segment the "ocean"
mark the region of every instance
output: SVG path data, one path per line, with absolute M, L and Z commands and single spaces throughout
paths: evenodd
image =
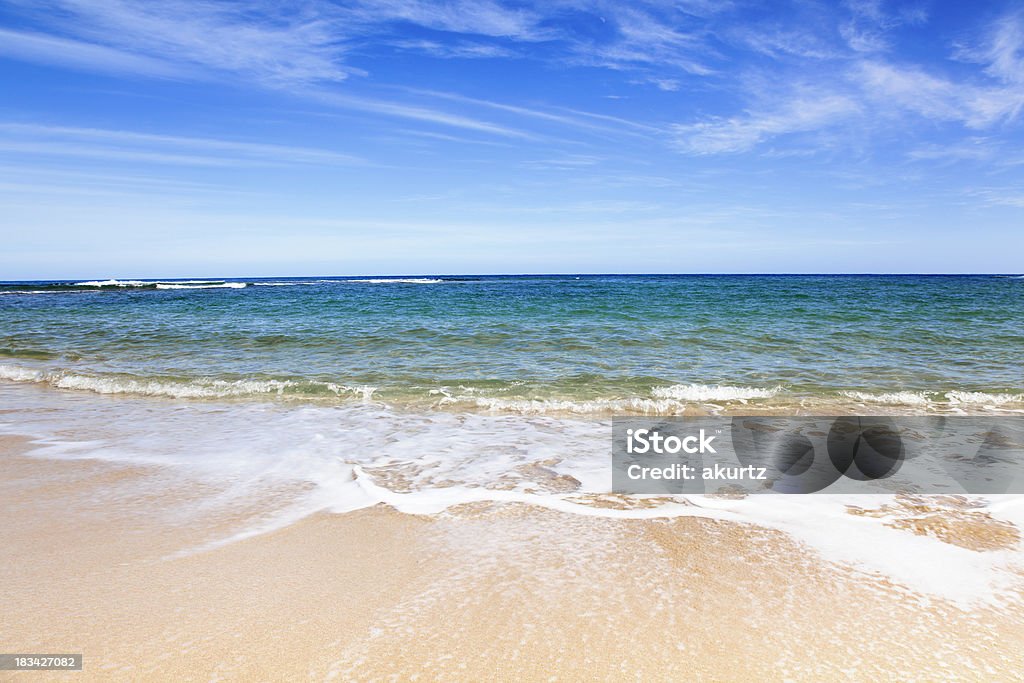
M 1024 407 L 1024 279 L 1008 276 L 629 276 L 468 276 L 52 281 L 0 283 L 0 379 L 94 392 L 152 395 L 186 399 L 221 398 L 323 402 L 375 402 L 401 408 L 471 412 L 599 415 L 630 414 L 664 415 L 750 412 L 809 413 L 890 411 L 923 412 L 1021 411 Z

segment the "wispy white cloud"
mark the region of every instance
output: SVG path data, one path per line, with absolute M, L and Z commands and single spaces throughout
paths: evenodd
M 986 205 L 1000 207 L 1024 208 L 1024 193 L 1021 192 L 1019 187 L 989 187 L 985 188 L 973 188 L 966 191 L 966 193 L 969 197 L 981 199 Z
M 537 139 L 539 136 L 530 132 L 458 114 L 450 113 L 416 105 L 332 92 L 311 90 L 306 92 L 306 96 L 324 103 L 340 107 L 451 127 L 508 138 L 527 139 Z
M 393 24 L 406 23 L 452 33 L 530 41 L 542 40 L 552 32 L 540 26 L 543 16 L 531 10 L 506 8 L 495 2 L 459 0 L 444 3 L 419 0 L 356 1 L 342 6 L 318 0 L 300 3 L 279 3 L 263 0 L 253 3 L 210 3 L 199 0 L 168 0 L 156 3 L 133 0 L 44 0 L 34 3 L 13 3 L 53 34 L 5 31 L 0 53 L 26 60 L 130 71 L 144 75 L 204 71 L 240 77 L 249 82 L 280 88 L 341 81 L 363 71 L 349 64 L 349 51 L 369 39 L 385 40 Z M 443 57 L 494 57 L 511 55 L 509 50 L 498 45 L 466 40 L 455 42 L 422 39 L 389 41 L 396 47 Z
M 583 168 L 596 166 L 602 162 L 604 158 L 593 155 L 570 154 L 566 154 L 556 157 L 526 161 L 521 164 L 525 167 L 537 170 L 574 171 Z
M 358 2 L 343 11 L 346 17 L 364 24 L 401 21 L 436 30 L 457 33 L 510 38 L 527 41 L 545 40 L 553 36 L 551 30 L 542 26 L 544 15 L 537 10 L 523 6 L 507 7 L 491 0 L 450 0 L 446 2 L 433 2 L 429 0 L 377 0 L 370 2 Z
M 238 187 L 217 183 L 186 180 L 174 176 L 178 169 L 171 167 L 166 169 L 167 173 L 160 173 L 153 169 L 146 173 L 107 173 L 93 167 L 77 170 L 67 168 L 63 157 L 55 163 L 14 163 L 0 166 L 0 193 L 5 194 L 5 204 L 30 197 L 37 203 L 39 195 L 63 204 L 70 196 L 89 201 L 117 198 L 119 206 L 132 201 L 146 202 L 151 207 L 155 201 L 165 206 L 170 202 L 178 202 L 186 205 L 209 202 L 251 201 L 265 195 L 250 188 Z
M 41 155 L 64 158 L 75 157 L 117 162 L 133 162 L 147 164 L 168 164 L 172 165 L 220 167 L 240 165 L 240 159 L 197 154 L 190 154 L 90 145 L 68 142 L 9 140 L 0 139 L 0 151 L 11 154 Z M 241 160 L 243 164 L 253 165 L 253 159 Z
M 969 89 L 964 95 L 965 103 L 970 112 L 973 125 L 984 125 L 1004 119 L 1015 119 L 1024 107 L 1024 11 L 1017 11 L 1001 17 L 990 26 L 987 35 L 977 45 L 960 45 L 954 56 L 964 61 L 981 64 L 985 73 L 990 77 L 993 83 Z
M 654 135 L 661 136 L 667 131 L 664 127 L 605 114 L 602 114 L 566 107 L 560 109 L 576 116 L 587 118 L 612 124 L 621 128 L 628 128 L 650 136 Z
M 879 61 L 866 61 L 855 66 L 849 75 L 866 96 L 879 104 L 911 111 L 927 118 L 943 120 L 954 120 L 963 116 L 964 110 L 958 101 L 960 90 L 957 85 L 943 78 L 931 75 L 916 67 L 899 66 Z
M 158 3 L 134 2 L 130 0 L 45 0 L 31 5 L 29 13 L 65 36 L 106 46 L 134 55 L 157 59 L 189 68 L 239 76 L 250 81 L 270 86 L 340 80 L 357 71 L 341 63 L 346 45 L 329 20 L 314 12 L 281 10 L 269 2 L 252 5 L 171 0 Z
M 358 157 L 330 150 L 302 147 L 229 140 L 143 133 L 134 131 L 56 126 L 10 122 L 0 122 L 0 148 L 7 151 L 28 154 L 87 157 L 114 160 L 206 166 L 226 166 L 244 164 L 281 164 L 350 165 L 367 163 Z
M 111 47 L 33 32 L 9 30 L 0 28 L 0 56 L 26 61 L 70 68 L 77 70 L 94 71 L 117 74 L 134 74 L 152 77 L 173 77 L 196 76 L 188 68 L 149 56 L 135 54 Z
M 391 43 L 394 47 L 404 50 L 423 52 L 435 57 L 457 59 L 482 59 L 505 58 L 516 56 L 515 52 L 509 49 L 498 45 L 465 41 L 454 43 L 446 43 L 429 40 L 398 40 Z
M 406 87 L 407 92 L 446 101 L 510 114 L 520 117 L 557 125 L 580 131 L 607 133 L 630 133 L 637 127 L 630 122 L 619 118 L 594 114 L 576 110 L 563 110 L 567 113 L 558 113 L 533 107 L 529 107 L 470 97 L 455 93 Z
M 927 18 L 921 9 L 907 12 L 901 11 L 889 11 L 881 0 L 847 0 L 845 4 L 850 12 L 850 18 L 839 26 L 840 33 L 852 50 L 862 53 L 873 53 L 886 51 L 892 46 L 888 33 L 893 29 L 905 23 L 917 23 Z
M 506 148 L 513 147 L 515 143 L 508 141 L 499 141 L 491 139 L 483 139 L 454 135 L 432 131 L 420 130 L 409 128 L 404 128 L 393 131 L 396 136 L 409 136 L 442 142 L 451 142 L 460 144 L 475 145 L 482 145 L 494 147 L 502 147 Z
M 963 56 L 971 56 L 980 61 L 987 63 L 986 70 L 992 76 L 1006 82 L 1017 83 L 1024 83 L 1024 10 L 1002 18 L 995 23 L 988 38 L 979 48 L 962 53 Z
M 865 28 L 852 20 L 840 26 L 840 33 L 850 48 L 857 52 L 866 53 L 881 52 L 889 49 L 889 43 L 882 32 L 876 28 Z
M 1008 81 L 997 82 L 957 81 L 929 73 L 918 67 L 879 62 L 863 62 L 851 72 L 851 77 L 862 89 L 866 97 L 874 100 L 881 107 L 896 107 L 931 120 L 960 122 L 971 128 L 982 129 L 1016 118 L 1024 105 L 1024 82 Z
M 129 0 L 48 0 L 26 10 L 57 31 L 75 36 L 71 38 L 12 32 L 0 53 L 43 63 L 74 63 L 75 67 L 106 71 L 115 69 L 147 76 L 174 75 L 196 78 L 220 78 L 277 89 L 333 106 L 509 138 L 528 139 L 538 136 L 515 128 L 423 106 L 340 92 L 324 86 L 364 72 L 344 63 L 352 44 L 391 21 L 407 21 L 439 29 L 534 40 L 542 34 L 532 28 L 536 18 L 526 11 L 506 10 L 493 3 L 450 3 L 439 9 L 430 3 L 411 0 L 355 4 L 344 8 L 316 2 L 283 10 L 270 1 L 248 6 L 175 0 L 159 3 L 142 3 Z M 445 47 L 448 56 L 497 56 L 498 47 L 464 42 Z M 435 43 L 423 40 L 410 48 L 430 51 Z
M 661 78 L 650 76 L 630 81 L 633 84 L 649 84 L 654 86 L 660 90 L 666 92 L 678 92 L 682 86 L 679 80 L 670 78 Z
M 817 131 L 841 132 L 839 124 L 857 133 L 876 131 L 887 136 L 900 129 L 911 135 L 922 120 L 935 125 L 959 125 L 975 131 L 989 130 L 1017 119 L 1024 108 L 1024 20 L 1020 12 L 1001 17 L 969 47 L 961 46 L 950 56 L 982 66 L 973 74 L 960 70 L 955 77 L 931 64 L 928 68 L 878 54 L 868 57 L 834 56 L 835 68 L 807 70 L 800 75 L 806 86 L 781 89 L 772 86 L 769 77 L 760 77 L 750 95 L 755 103 L 746 113 L 729 117 L 716 117 L 673 127 L 677 148 L 692 155 L 749 151 L 771 139 L 793 133 Z M 924 19 L 912 13 L 888 14 L 880 2 L 866 0 L 849 4 L 855 16 L 882 30 Z M 910 156 L 919 160 L 935 154 L 951 159 L 951 153 L 919 147 Z M 961 159 L 978 158 L 979 149 L 960 146 L 957 152 Z
M 818 130 L 834 126 L 848 119 L 860 111 L 860 105 L 853 99 L 842 95 L 809 93 L 804 93 L 784 102 L 775 110 L 754 112 L 740 116 L 707 120 L 691 124 L 673 126 L 675 146 L 683 152 L 699 155 L 744 152 L 771 138 L 791 134 Z
M 665 69 L 698 75 L 713 73 L 707 60 L 715 54 L 709 41 L 708 18 L 728 12 L 734 6 L 731 2 L 708 0 L 644 0 L 628 3 L 605 0 L 563 0 L 508 3 L 500 4 L 491 0 L 387 0 L 359 3 L 347 13 L 366 27 L 397 22 L 407 22 L 424 28 L 476 37 L 481 36 L 528 43 L 548 42 L 554 47 L 546 57 L 539 57 L 536 50 L 531 51 L 535 58 L 622 70 Z M 436 57 L 489 55 L 509 48 L 492 44 L 451 44 L 423 41 L 408 44 L 411 49 L 432 49 Z M 569 16 L 600 27 L 600 37 L 577 30 Z
M 729 37 L 743 46 L 758 53 L 778 59 L 787 58 L 810 59 L 818 60 L 833 59 L 843 56 L 842 52 L 821 36 L 811 31 L 787 29 L 776 25 L 774 26 L 739 27 L 728 32 Z
M 601 9 L 614 29 L 612 36 L 604 41 L 577 40 L 571 47 L 579 63 L 621 70 L 643 68 L 670 69 L 704 77 L 714 72 L 707 59 L 716 54 L 707 39 L 709 34 L 707 28 L 698 23 L 661 16 L 636 2 L 636 4 L 602 5 Z M 689 23 L 690 29 L 682 28 Z
M 932 162 L 937 161 L 954 162 L 966 160 L 977 161 L 987 161 L 993 159 L 998 153 L 998 146 L 993 140 L 983 137 L 971 137 L 961 141 L 945 144 L 930 143 L 921 145 L 911 150 L 907 154 L 908 158 L 915 161 L 925 161 Z

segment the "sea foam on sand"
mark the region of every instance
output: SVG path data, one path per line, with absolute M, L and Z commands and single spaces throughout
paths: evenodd
M 611 496 L 610 422 L 549 416 L 397 411 L 380 405 L 292 406 L 261 403 L 228 404 L 125 397 L 100 401 L 88 394 L 57 392 L 30 385 L 4 384 L 0 393 L 12 411 L 0 418 L 0 433 L 32 435 L 35 456 L 56 459 L 95 459 L 130 465 L 158 466 L 186 478 L 225 488 L 218 503 L 225 506 L 260 500 L 267 492 L 285 487 L 298 491 L 288 504 L 215 542 L 224 543 L 281 528 L 320 511 L 343 513 L 383 503 L 410 514 L 435 515 L 472 503 L 520 503 L 587 517 L 650 519 L 690 516 L 752 524 L 781 531 L 816 551 L 823 560 L 841 563 L 894 584 L 911 593 L 934 596 L 962 604 L 998 602 L 1019 583 L 1024 562 L 1016 530 L 1002 543 L 982 550 L 953 542 L 920 521 L 922 512 L 904 506 L 892 495 L 757 495 L 739 499 L 703 495 L 654 498 Z M 1017 529 L 1024 527 L 1024 497 L 962 497 L 985 519 Z M 956 506 L 931 510 L 939 530 L 967 514 Z

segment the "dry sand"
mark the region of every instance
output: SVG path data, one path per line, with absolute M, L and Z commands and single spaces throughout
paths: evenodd
M 0 652 L 82 652 L 84 672 L 0 672 L 1 680 L 163 680 L 174 681 L 395 680 L 445 681 L 800 680 L 1024 680 L 1024 611 L 1019 600 L 965 610 L 825 562 L 781 533 L 747 525 L 694 518 L 642 521 L 577 516 L 519 505 L 471 505 L 434 517 L 409 516 L 381 507 L 340 515 L 318 514 L 273 532 L 211 546 L 254 521 L 273 500 L 225 510 L 205 504 L 216 492 L 188 486 L 159 468 L 121 467 L 90 460 L 56 461 L 24 456 L 27 440 L 4 436 L 0 442 Z

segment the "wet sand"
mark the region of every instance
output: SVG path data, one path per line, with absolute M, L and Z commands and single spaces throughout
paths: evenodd
M 28 440 L 5 436 L 0 439 L 0 601 L 0 652 L 83 652 L 84 672 L 0 673 L 0 680 L 418 680 L 423 681 L 760 680 L 1024 680 L 1024 598 L 1019 587 L 997 605 L 957 606 L 827 562 L 783 533 L 750 525 L 691 517 L 642 521 L 573 515 L 516 504 L 469 505 L 435 516 L 404 515 L 382 506 L 344 514 L 317 514 L 281 529 L 224 544 L 217 542 L 249 526 L 276 503 L 272 498 L 229 508 L 207 504 L 218 494 L 157 467 L 125 466 L 90 460 L 61 461 L 25 456 Z

